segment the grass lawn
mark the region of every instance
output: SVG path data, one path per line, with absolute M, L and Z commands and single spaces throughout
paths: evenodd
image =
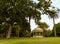
M 21 38 L 9 39 L 0 39 L 0 44 L 60 44 L 60 37 L 54 37 L 56 38 L 52 37 L 50 38 Z

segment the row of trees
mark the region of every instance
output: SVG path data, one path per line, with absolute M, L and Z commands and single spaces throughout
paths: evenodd
M 26 34 L 28 34 L 30 36 L 31 28 L 30 28 L 30 20 L 33 19 L 35 20 L 35 23 L 38 23 L 41 18 L 41 16 L 42 14 L 46 14 L 49 15 L 51 18 L 53 18 L 53 22 L 55 24 L 55 21 L 54 20 L 57 14 L 56 14 L 56 11 L 55 10 L 50 10 L 50 7 L 51 7 L 51 0 L 46 1 L 46 0 L 38 0 L 39 2 L 38 3 L 33 2 L 32 0 L 0 0 L 0 29 L 1 31 L 0 31 L 0 35 L 1 33 L 5 33 L 3 35 L 5 35 L 6 36 L 6 38 L 10 38 L 11 35 L 15 35 L 15 32 L 17 36 L 19 37 L 19 36 L 25 36 L 25 35 L 27 36 Z M 54 33 L 56 37 L 56 30 L 54 29 Z M 29 20 L 27 21 L 27 19 L 26 18 L 28 18 Z M 28 22 L 29 21 L 29 22 Z

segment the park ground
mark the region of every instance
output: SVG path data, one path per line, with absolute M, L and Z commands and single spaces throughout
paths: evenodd
M 60 37 L 49 37 L 47 38 L 17 38 L 5 39 L 0 39 L 0 44 L 60 44 Z

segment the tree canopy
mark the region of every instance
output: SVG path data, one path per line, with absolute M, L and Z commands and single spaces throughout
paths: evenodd
M 18 28 L 17 27 L 18 33 L 18 37 L 20 33 L 22 37 L 24 35 L 25 37 L 25 33 L 30 33 L 28 34 L 29 36 L 31 31 L 30 26 L 30 20 L 33 19 L 34 19 L 36 23 L 38 23 L 41 18 L 42 13 L 43 14 L 47 14 L 47 12 L 49 9 L 50 6 L 51 8 L 51 0 L 45 1 L 47 0 L 37 0 L 40 2 L 36 3 L 35 3 L 31 0 L 0 0 L 0 22 L 1 26 L 0 24 L 1 28 L 4 27 L 6 30 L 5 34 L 7 38 L 11 38 L 10 37 L 12 33 L 12 32 L 16 32 L 16 30 L 14 30 L 16 25 Z M 43 28 L 47 28 L 49 26 L 45 24 L 47 23 L 39 23 L 38 25 L 42 27 Z M 28 17 L 29 19 L 29 23 L 26 18 Z M 2 25 L 3 23 L 4 25 Z M 3 26 L 5 25 L 5 27 Z M 50 14 L 50 13 L 49 12 L 49 14 Z M 42 25 L 43 25 L 44 26 L 42 26 Z M 9 28 L 6 28 L 7 27 Z M 14 28 L 13 29 L 13 27 L 14 27 Z M 4 32 L 4 31 L 3 30 L 3 32 Z M 23 32 L 24 32 L 24 33 L 23 34 Z

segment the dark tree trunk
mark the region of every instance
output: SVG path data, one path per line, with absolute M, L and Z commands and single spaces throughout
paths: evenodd
M 19 38 L 20 26 L 18 26 L 18 33 L 17 31 L 18 38 Z
M 9 28 L 7 33 L 6 38 L 10 38 L 11 36 L 12 27 L 10 23 L 9 25 Z
M 29 38 L 31 36 L 30 32 L 31 34 L 31 28 L 29 26 L 30 31 L 29 29 Z M 29 24 L 30 26 L 31 17 L 29 17 Z
M 29 19 L 29 23 L 30 25 L 31 18 L 30 16 Z
M 54 27 L 53 26 L 54 33 L 55 38 L 57 36 L 56 33 L 55 21 L 53 17 L 53 21 Z

